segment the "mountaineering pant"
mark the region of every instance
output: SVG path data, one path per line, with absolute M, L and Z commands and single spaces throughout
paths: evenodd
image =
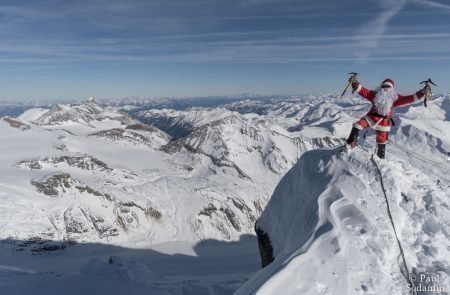
M 388 139 L 388 132 L 386 131 L 382 131 L 376 130 L 376 142 L 379 144 L 386 144 Z M 362 130 L 366 128 L 370 127 L 366 119 L 364 117 L 354 124 L 354 128 L 356 128 Z
M 353 148 L 356 144 L 356 143 L 360 130 L 364 129 L 369 127 L 369 125 L 365 118 L 362 118 L 362 119 L 355 123 L 347 140 L 347 144 L 348 144 Z M 386 145 L 388 137 L 388 132 L 386 131 L 382 131 L 376 130 L 376 140 L 378 144 L 377 149 L 377 156 L 382 159 L 384 160 L 385 156 Z

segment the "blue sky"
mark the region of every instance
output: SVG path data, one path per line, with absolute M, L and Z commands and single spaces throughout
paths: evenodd
M 430 77 L 438 84 L 436 92 L 450 92 L 450 2 L 446 0 L 342 0 L 338 1 L 320 0 L 130 0 L 94 0 L 60 1 L 56 0 L 0 1 L 0 99 L 12 100 L 35 99 L 74 99 L 92 96 L 100 98 L 134 96 L 192 96 L 231 95 L 245 93 L 278 94 L 337 93 L 344 88 L 348 71 L 358 71 L 361 75 L 359 80 L 369 87 L 376 87 L 382 79 L 388 77 L 394 80 L 399 91 L 405 93 L 417 90 L 420 81 Z

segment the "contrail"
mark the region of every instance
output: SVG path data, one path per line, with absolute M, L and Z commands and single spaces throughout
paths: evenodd
M 446 9 L 450 9 L 450 5 L 444 4 L 439 3 L 439 2 L 424 0 L 411 0 L 411 2 L 417 3 L 423 5 L 435 8 Z
M 378 48 L 380 41 L 383 37 L 386 30 L 387 25 L 390 19 L 394 17 L 405 5 L 409 0 L 385 0 L 377 2 L 385 9 L 378 17 L 367 24 L 361 29 L 359 31 L 355 38 L 357 41 L 359 46 L 362 50 L 356 54 L 360 61 L 365 61 L 370 55 L 370 49 L 374 49 Z

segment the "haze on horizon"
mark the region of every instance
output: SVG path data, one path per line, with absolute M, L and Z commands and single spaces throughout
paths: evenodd
M 319 1 L 305 0 L 187 1 L 139 0 L 130 1 L 108 0 L 84 0 L 76 1 L 44 0 L 28 1 L 21 0 L 0 5 L 1 41 L 0 50 L 0 99 L 11 100 L 40 99 L 73 99 L 93 96 L 101 98 L 135 96 L 191 96 L 230 95 L 242 93 L 279 94 L 338 93 L 343 89 L 349 71 L 361 72 L 360 80 L 368 87 L 376 87 L 383 78 L 390 77 L 395 81 L 399 92 L 412 92 L 419 88 L 418 82 L 430 77 L 439 85 L 434 92 L 450 92 L 450 17 L 450 6 L 443 1 L 407 0 L 365 0 Z

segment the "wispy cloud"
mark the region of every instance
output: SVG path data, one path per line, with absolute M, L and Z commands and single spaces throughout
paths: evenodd
M 411 2 L 417 3 L 422 5 L 434 8 L 445 9 L 450 10 L 450 5 L 440 3 L 435 1 L 427 0 L 411 0 Z
M 195 35 L 190 38 L 169 39 L 163 38 L 121 38 L 80 42 L 69 42 L 62 40 L 58 42 L 35 42 L 28 46 L 26 40 L 0 45 L 0 56 L 9 56 L 0 60 L 1 64 L 51 64 L 58 65 L 62 63 L 95 62 L 105 63 L 112 62 L 155 62 L 200 63 L 229 62 L 242 63 L 282 63 L 348 61 L 355 60 L 350 51 L 362 40 L 349 36 L 319 36 L 309 36 L 304 32 L 299 36 L 285 37 L 277 31 L 272 34 L 260 39 L 259 32 L 247 32 L 243 41 L 240 33 L 228 35 L 228 39 L 220 38 L 215 39 L 199 38 Z M 450 42 L 450 33 L 436 33 L 432 34 L 416 33 L 412 34 L 402 33 L 388 34 L 381 37 L 375 36 L 365 36 L 361 38 L 366 42 L 385 42 L 386 44 L 377 50 L 376 54 L 367 57 L 367 61 L 382 60 L 429 60 L 432 55 L 437 60 L 448 60 L 447 53 Z M 429 44 L 434 44 L 432 50 L 423 46 L 424 39 Z
M 364 25 L 357 33 L 354 37 L 358 40 L 357 45 L 357 50 L 355 54 L 358 61 L 363 62 L 369 61 L 376 52 L 380 50 L 380 44 L 383 40 L 387 39 L 385 35 L 389 23 L 407 4 L 412 3 L 419 4 L 430 8 L 434 8 L 450 10 L 450 5 L 440 3 L 435 1 L 427 0 L 383 0 L 376 3 L 382 7 L 382 12 L 369 22 Z M 416 38 L 430 38 L 433 34 L 418 34 Z
M 379 2 L 383 10 L 376 18 L 365 25 L 360 29 L 355 37 L 356 39 L 360 40 L 358 43 L 359 50 L 356 54 L 357 58 L 361 61 L 366 61 L 371 54 L 372 54 L 371 50 L 378 48 L 381 41 L 384 35 L 389 21 L 404 7 L 408 0 L 384 0 Z

